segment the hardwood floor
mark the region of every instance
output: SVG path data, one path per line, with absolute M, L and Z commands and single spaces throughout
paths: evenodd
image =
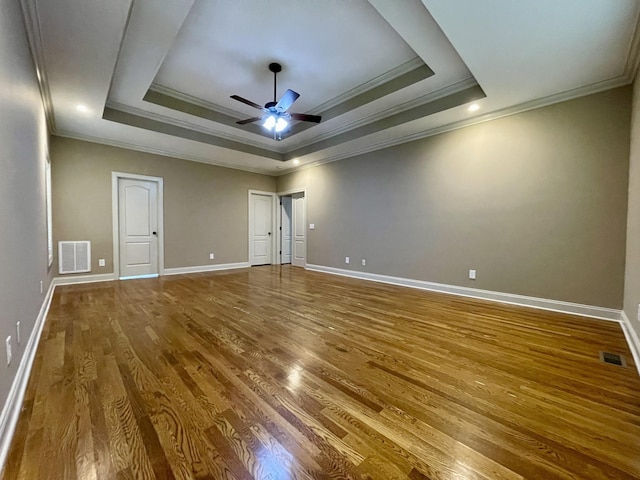
M 277 479 L 300 478 L 443 479 L 640 479 L 640 380 L 618 324 L 310 272 L 286 266 L 56 288 L 4 474 L 4 479 Z M 628 369 L 599 362 L 599 350 L 625 354 Z

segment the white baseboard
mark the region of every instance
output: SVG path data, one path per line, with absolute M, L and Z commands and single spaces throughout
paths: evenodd
M 189 267 L 167 268 L 164 269 L 164 275 L 173 275 L 193 273 L 197 273 L 236 269 L 249 268 L 250 266 L 249 262 L 241 262 L 239 263 L 217 264 L 212 265 L 194 266 Z
M 47 292 L 26 346 L 4 406 L 0 415 L 0 473 L 4 467 L 19 417 L 23 402 L 31 370 L 35 357 L 41 334 L 45 324 L 45 320 L 51 303 L 55 286 L 53 281 L 52 281 Z
M 306 268 L 310 270 L 372 281 L 456 295 L 493 301 L 503 303 L 583 316 L 605 320 L 621 322 L 621 311 L 614 309 L 540 298 L 500 292 L 491 291 L 425 281 L 343 269 L 318 265 L 307 264 Z
M 52 282 L 54 286 L 79 284 L 103 282 L 116 280 L 114 273 L 109 273 L 107 274 L 81 275 L 67 276 L 62 276 L 54 278 Z
M 640 375 L 640 339 L 636 331 L 633 327 L 629 319 L 623 309 L 621 316 L 621 326 L 630 349 L 637 369 Z
M 234 263 L 197 266 L 170 268 L 165 268 L 161 275 L 172 275 L 207 272 L 225 270 L 247 268 L 251 266 L 248 262 Z M 60 276 L 53 279 L 54 285 L 67 285 L 102 282 L 118 280 L 113 272 L 105 274 L 83 275 L 64 276 Z M 153 275 L 147 275 L 132 277 L 124 277 L 119 280 L 145 278 L 154 278 L 159 276 L 155 274 Z
M 158 278 L 160 274 L 156 273 L 155 274 L 151 274 L 139 275 L 132 276 L 120 277 L 119 280 L 130 280 L 141 279 Z

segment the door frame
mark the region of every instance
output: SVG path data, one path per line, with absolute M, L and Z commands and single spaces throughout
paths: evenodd
M 284 196 L 289 196 L 302 193 L 305 198 L 304 207 L 305 223 L 307 219 L 307 214 L 308 196 L 306 187 L 300 187 L 287 190 L 276 193 L 278 206 L 280 207 L 280 199 Z M 276 231 L 278 232 L 277 239 L 277 245 L 276 252 L 280 252 L 282 247 L 281 235 L 282 217 L 280 208 L 277 208 L 277 227 Z M 305 240 L 306 244 L 305 263 L 305 270 L 306 268 L 308 253 L 308 227 L 306 222 L 305 225 Z M 281 254 L 277 254 L 276 264 L 281 264 Z M 292 256 L 293 254 L 293 245 L 292 247 Z
M 276 194 L 272 192 L 248 189 L 248 202 L 247 206 L 248 212 L 248 228 L 247 263 L 251 266 L 251 254 L 253 231 L 253 214 L 251 206 L 251 196 L 254 194 L 269 196 L 272 198 L 272 222 L 271 229 L 272 233 L 271 250 L 271 265 L 276 264 L 275 260 L 277 260 L 276 252 L 278 251 L 276 248 L 276 242 L 273 241 L 276 231 L 276 217 L 278 208 L 275 207 L 277 203 L 279 207 Z
M 141 180 L 157 183 L 158 231 L 158 276 L 164 276 L 164 223 L 163 219 L 164 215 L 163 210 L 163 178 L 159 177 L 112 171 L 112 216 L 113 238 L 113 267 L 115 279 L 120 279 L 120 259 L 119 255 L 120 251 L 119 246 L 120 242 L 119 229 L 119 179 Z M 144 278 L 149 276 L 141 276 L 137 278 Z M 154 273 L 153 277 L 157 276 Z

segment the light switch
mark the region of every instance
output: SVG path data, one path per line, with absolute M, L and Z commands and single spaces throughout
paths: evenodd
M 309 223 L 309 228 L 310 230 L 314 230 L 315 228 L 315 224 L 311 223 L 310 225 Z

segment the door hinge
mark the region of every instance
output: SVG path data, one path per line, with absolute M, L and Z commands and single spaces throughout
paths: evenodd
M 282 252 L 282 251 L 280 251 L 279 253 L 281 256 Z
M 282 231 L 282 227 L 281 226 L 279 227 L 280 231 Z

